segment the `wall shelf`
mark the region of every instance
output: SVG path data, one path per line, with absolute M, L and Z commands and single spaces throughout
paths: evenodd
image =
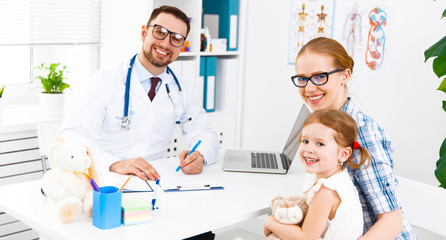
M 154 0 L 152 8 L 156 8 L 165 5 L 169 5 L 174 6 L 184 11 L 191 20 L 191 28 L 187 39 L 190 43 L 190 48 L 191 52 L 181 52 L 178 59 L 170 64 L 171 69 L 176 72 L 188 81 L 194 81 L 195 89 L 198 93 L 198 97 L 204 104 L 205 98 L 205 77 L 200 75 L 200 61 L 205 60 L 201 57 L 216 57 L 215 96 L 214 104 L 215 108 L 215 112 L 208 112 L 209 120 L 220 136 L 225 136 L 224 142 L 221 138 L 221 146 L 230 147 L 240 147 L 240 136 L 242 104 L 244 65 L 244 53 L 245 20 L 247 5 L 247 0 L 226 0 L 219 2 L 209 2 L 212 4 L 225 7 L 232 1 L 238 3 L 237 28 L 236 33 L 237 39 L 237 50 L 233 51 L 205 52 L 199 51 L 200 47 L 200 35 L 203 24 L 203 12 L 206 14 L 205 0 Z M 181 140 L 181 131 L 175 131 L 173 138 L 175 141 L 171 147 L 173 149 L 179 149 L 183 143 Z M 221 16 L 227 13 L 234 17 L 235 11 L 227 12 L 223 11 Z M 176 155 L 175 151 L 170 151 L 170 155 Z M 225 17 L 221 17 L 219 21 L 224 21 Z M 230 39 L 227 40 L 229 45 Z
M 226 52 L 201 52 L 200 51 L 199 56 L 218 56 L 216 57 L 221 56 L 238 56 L 239 54 L 239 52 L 237 51 L 228 51 Z

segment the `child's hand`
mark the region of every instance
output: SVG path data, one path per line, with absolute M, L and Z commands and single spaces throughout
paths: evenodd
M 270 229 L 271 224 L 275 222 L 276 221 L 274 217 L 271 215 L 267 217 L 264 224 L 264 235 L 267 236 L 273 232 Z

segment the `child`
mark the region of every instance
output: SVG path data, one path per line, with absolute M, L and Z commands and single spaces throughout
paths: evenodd
M 350 178 L 343 164 L 347 164 L 352 168 L 359 168 L 370 158 L 366 149 L 360 146 L 356 141 L 358 130 L 355 120 L 348 114 L 339 110 L 329 109 L 315 111 L 305 120 L 300 138 L 300 145 L 298 151 L 300 159 L 307 174 L 304 186 L 304 192 L 308 197 L 309 209 L 301 228 L 296 225 L 281 224 L 272 216 L 267 217 L 264 226 L 264 232 L 266 236 L 273 232 L 281 239 L 316 239 L 320 237 L 324 239 L 357 239 L 361 237 L 363 232 L 363 221 L 362 210 L 357 191 Z M 357 163 L 353 162 L 351 157 L 353 150 L 359 150 L 361 155 L 361 161 Z

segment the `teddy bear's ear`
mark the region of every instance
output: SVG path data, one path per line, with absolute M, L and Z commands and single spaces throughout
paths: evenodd
M 50 166 L 53 167 L 54 165 L 54 151 L 58 148 L 64 143 L 65 143 L 65 139 L 58 137 L 60 138 L 56 138 L 53 143 L 49 146 L 48 157 L 49 163 L 50 161 Z
M 275 202 L 273 201 L 280 199 L 278 200 L 283 199 L 284 199 L 284 197 L 280 195 L 276 196 L 275 198 L 273 198 L 272 202 Z
M 86 146 L 87 154 L 90 159 L 90 161 L 91 163 L 89 168 L 88 171 L 90 178 L 92 178 L 94 179 L 96 183 L 100 184 L 98 174 L 95 165 L 92 152 L 88 146 Z
M 297 195 L 293 196 L 289 196 L 287 199 L 294 202 L 305 202 L 306 200 L 306 196 L 304 195 Z
M 272 211 L 274 212 L 278 205 L 278 202 L 284 199 L 281 195 L 280 195 L 276 196 L 276 197 L 272 199 L 271 204 Z

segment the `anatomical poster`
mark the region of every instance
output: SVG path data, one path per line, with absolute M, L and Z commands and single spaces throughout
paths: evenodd
M 334 15 L 334 8 L 335 0 L 292 0 L 292 4 L 290 22 L 288 56 L 288 60 L 289 64 L 295 64 L 295 59 L 302 46 L 315 37 L 332 37 L 332 30 Z
M 387 7 L 362 1 L 343 1 L 343 11 L 338 15 L 344 17 L 339 23 L 343 25 L 342 34 L 342 38 L 341 42 L 344 46 L 351 57 L 359 64 L 365 64 L 369 70 L 375 71 L 381 68 L 385 60 L 388 37 L 389 33 L 388 26 L 388 21 L 389 11 Z

